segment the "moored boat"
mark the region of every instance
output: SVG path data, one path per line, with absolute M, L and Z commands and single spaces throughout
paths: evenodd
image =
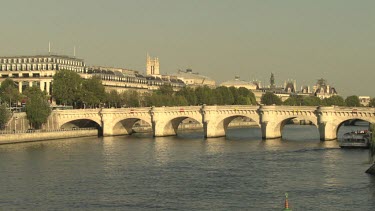
M 370 131 L 366 130 L 357 130 L 359 131 L 354 131 L 347 133 L 344 134 L 341 141 L 339 142 L 339 146 L 342 148 L 369 148 L 372 135 Z

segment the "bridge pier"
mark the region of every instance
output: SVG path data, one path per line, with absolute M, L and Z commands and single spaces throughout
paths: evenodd
M 200 112 L 203 125 L 204 133 L 204 137 L 207 138 L 213 138 L 224 137 L 225 135 L 225 126 L 223 122 L 219 123 L 217 122 L 218 116 L 217 110 L 217 106 L 212 106 L 208 107 L 204 104 L 200 109 Z
M 215 122 L 209 121 L 207 121 L 203 123 L 204 130 L 204 134 L 205 138 L 212 138 L 225 137 L 226 135 L 225 131 L 225 127 L 222 121 L 222 124 L 219 124 Z
M 153 136 L 155 137 L 159 137 L 174 136 L 177 134 L 176 132 L 178 125 L 179 124 L 175 125 L 174 126 L 173 122 L 169 123 L 169 124 L 163 121 L 154 121 L 153 123 L 152 121 Z
M 321 141 L 328 141 L 337 139 L 337 126 L 336 128 L 333 124 L 325 122 L 320 122 L 318 126 L 319 130 L 320 138 Z
M 341 116 L 345 118 L 344 119 L 348 118 L 346 117 L 353 114 L 349 111 L 344 112 L 346 113 L 337 112 L 334 106 L 330 106 L 332 107 L 318 107 L 315 113 L 317 117 L 318 128 L 320 136 L 320 140 L 322 141 L 326 141 L 333 140 L 337 139 L 337 128 L 340 122 L 344 122 L 342 120 L 336 121 L 339 119 L 336 117 L 341 117 Z
M 275 122 L 263 121 L 265 122 L 261 122 L 262 139 L 264 140 L 269 139 L 274 139 L 282 137 L 281 132 L 280 126 L 278 126 Z

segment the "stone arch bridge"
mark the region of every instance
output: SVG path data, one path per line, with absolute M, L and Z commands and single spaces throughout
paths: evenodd
M 337 138 L 337 133 L 338 129 L 345 121 L 357 119 L 366 121 L 371 123 L 375 123 L 375 108 L 325 107 L 287 106 L 242 106 L 238 105 L 224 106 L 204 106 L 159 107 L 143 108 L 94 109 L 59 110 L 53 111 L 51 116 L 58 128 L 62 128 L 70 124 L 81 127 L 96 126 L 100 131 L 101 135 L 106 136 L 122 135 L 131 134 L 133 125 L 138 121 L 142 120 L 152 126 L 153 134 L 155 137 L 176 135 L 178 126 L 184 119 L 189 118 L 193 119 L 201 123 L 204 130 L 205 137 L 220 137 L 225 136 L 229 123 L 234 119 L 238 117 L 248 117 L 257 123 L 261 129 L 263 139 L 278 138 L 282 136 L 282 130 L 286 123 L 292 119 L 296 118 L 310 121 L 318 128 L 321 140 L 332 140 Z

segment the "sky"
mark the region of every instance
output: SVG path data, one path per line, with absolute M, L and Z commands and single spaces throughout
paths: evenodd
M 0 42 L 0 56 L 47 54 L 49 40 L 53 53 L 73 56 L 73 49 L 76 45 L 76 56 L 85 60 L 86 66 L 96 65 L 127 68 L 144 72 L 147 52 L 152 56 L 158 57 L 160 61 L 160 70 L 162 74 L 169 74 L 190 68 L 195 72 L 208 76 L 219 83 L 233 79 L 236 75 L 245 80 L 261 80 L 263 85 L 269 85 L 270 74 L 274 72 L 276 85 L 281 85 L 288 79 L 296 80 L 298 89 L 302 85 L 314 85 L 318 79 L 323 78 L 343 96 L 356 95 L 368 95 L 375 98 L 375 0 L 315 0 L 311 1 L 291 0 L 63 0 L 2 0 L 0 8 L 1 31 Z

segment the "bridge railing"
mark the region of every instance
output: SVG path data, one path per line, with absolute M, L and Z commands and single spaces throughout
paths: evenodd
M 264 109 L 268 110 L 266 109 L 277 110 L 285 110 L 294 111 L 296 110 L 303 111 L 307 110 L 306 111 L 316 110 L 318 107 L 319 106 L 278 106 L 274 105 L 268 106 L 262 105 L 258 108 L 263 109 Z
M 337 106 L 334 106 L 330 107 L 322 107 L 320 108 L 327 109 L 331 109 L 340 111 L 355 112 L 375 112 L 375 108 L 371 107 L 347 107 L 339 106 L 341 107 Z

